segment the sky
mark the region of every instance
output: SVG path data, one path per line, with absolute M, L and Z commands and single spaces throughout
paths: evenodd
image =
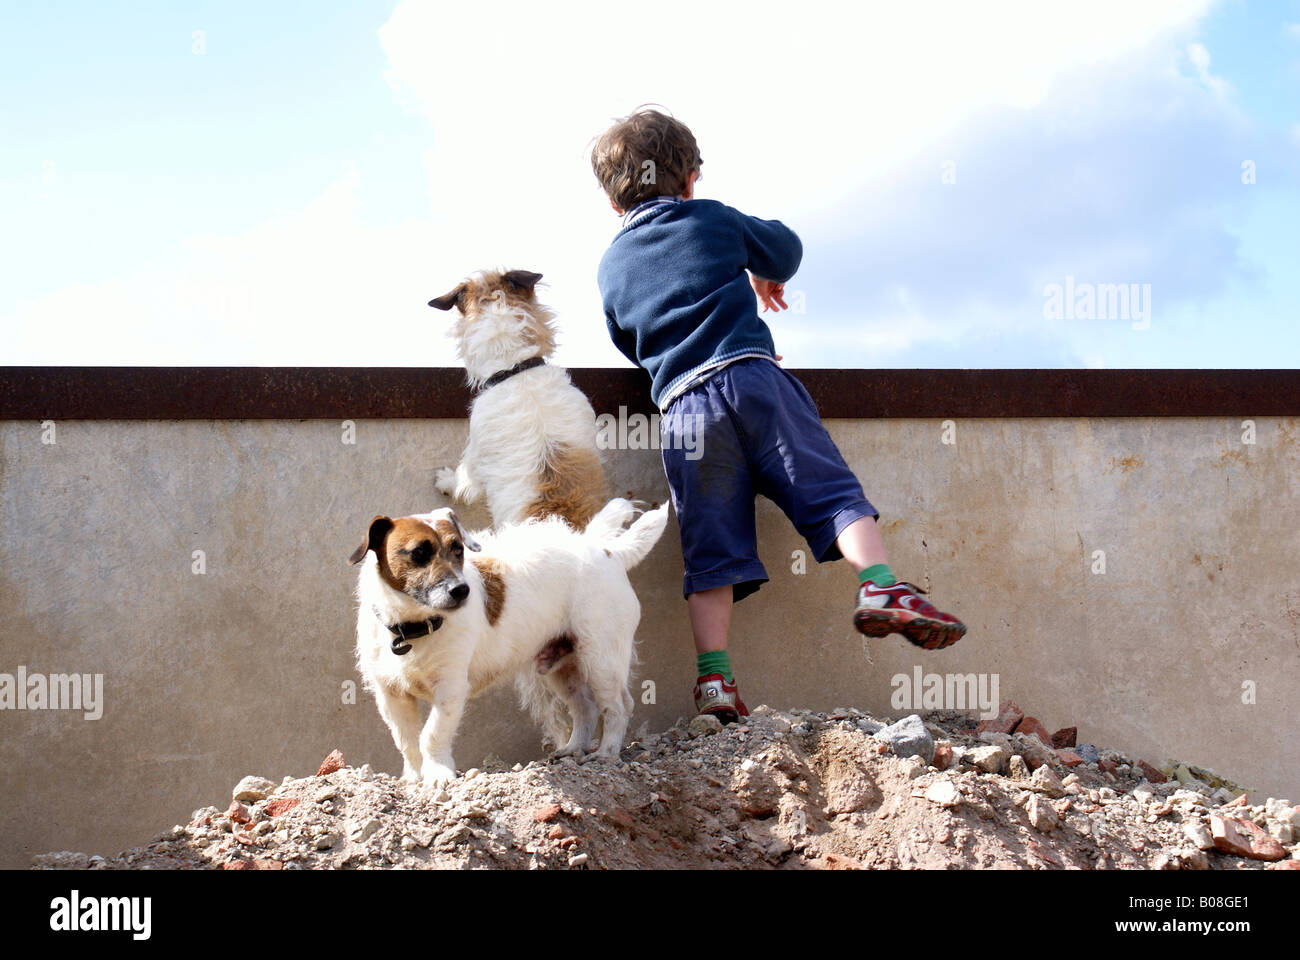
M 620 226 L 589 170 L 590 143 L 604 128 L 642 103 L 660 103 L 694 130 L 704 160 L 696 194 L 793 227 L 804 243 L 803 265 L 787 286 L 791 311 L 765 315 L 787 367 L 1300 367 L 1300 0 L 1092 0 L 1088 2 L 699 3 L 673 14 L 639 4 L 521 2 L 137 0 L 128 4 L 6 0 L 0 27 L 0 364 L 455 366 L 447 315 L 425 305 L 475 269 L 512 266 L 544 274 L 538 294 L 559 313 L 561 364 L 627 366 L 608 340 L 595 275 L 600 256 Z

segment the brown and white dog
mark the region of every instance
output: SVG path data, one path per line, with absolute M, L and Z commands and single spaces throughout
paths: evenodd
M 628 500 L 611 500 L 581 534 L 558 517 L 499 526 L 493 532 L 466 534 L 450 508 L 394 519 L 378 515 L 349 562 L 364 563 L 358 582 L 357 664 L 404 759 L 403 779 L 439 786 L 455 777 L 452 744 L 467 700 L 505 679 L 514 679 L 522 699 L 556 745 L 568 737 L 557 756 L 587 753 L 599 718 L 602 726 L 597 756 L 614 757 L 620 750 L 633 705 L 628 686 L 641 607 L 626 575 L 660 539 L 667 521 L 667 504 L 643 514 L 623 529 L 636 510 Z M 420 700 L 432 704 L 427 721 L 421 723 Z M 555 710 L 560 703 L 568 711 L 568 722 Z
M 607 502 L 607 486 L 599 452 L 594 411 L 584 394 L 573 385 L 565 368 L 545 362 L 555 351 L 554 313 L 534 296 L 541 274 L 522 270 L 478 272 L 428 304 L 440 310 L 456 309 L 457 319 L 451 331 L 476 396 L 471 406 L 469 440 L 458 467 L 438 469 L 434 484 L 440 493 L 468 504 L 485 497 L 494 525 L 514 523 L 527 519 L 558 515 L 580 531 Z

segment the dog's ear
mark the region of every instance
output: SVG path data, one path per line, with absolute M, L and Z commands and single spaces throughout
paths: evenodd
M 538 281 L 542 280 L 542 274 L 524 270 L 510 270 L 503 275 L 503 280 L 518 291 L 531 295 Z
M 456 528 L 461 538 L 465 548 L 473 552 L 481 552 L 481 545 L 471 537 L 461 524 L 453 511 L 449 510 L 449 518 Z
M 428 302 L 428 306 L 444 311 L 449 310 L 454 306 L 460 307 L 460 299 L 466 287 L 464 282 L 447 293 Z
M 372 521 L 366 538 L 349 557 L 349 564 L 355 565 L 360 562 L 368 551 L 374 550 L 378 558 L 382 549 L 385 536 L 394 526 L 393 521 L 385 516 L 375 516 Z
M 444 520 L 449 521 L 455 528 L 462 541 L 465 548 L 473 552 L 479 552 L 481 548 L 480 544 L 471 537 L 460 522 L 452 508 L 444 507 L 417 517 L 435 528 L 438 521 Z

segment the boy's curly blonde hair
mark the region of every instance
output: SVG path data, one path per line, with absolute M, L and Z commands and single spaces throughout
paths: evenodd
M 618 207 L 625 211 L 643 201 L 660 195 L 679 196 L 685 192 L 689 173 L 699 170 L 702 160 L 695 138 L 687 126 L 671 116 L 644 104 L 608 129 L 597 139 L 591 154 L 592 170 L 605 192 Z

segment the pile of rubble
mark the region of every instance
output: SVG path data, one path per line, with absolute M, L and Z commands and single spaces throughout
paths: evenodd
M 683 719 L 664 733 L 640 735 L 617 760 L 539 761 L 509 768 L 491 759 L 434 793 L 331 754 L 315 776 L 273 782 L 249 776 L 236 785 L 228 805 L 206 807 L 145 845 L 112 858 L 67 852 L 36 856 L 37 868 L 151 869 L 494 868 L 752 868 L 756 869 L 1009 868 L 1300 869 L 1300 811 L 1283 799 L 1254 804 L 1238 786 L 1206 770 L 1172 761 L 1162 766 L 1076 741 L 1073 729 L 1051 733 L 1008 701 L 995 719 L 973 726 L 966 714 L 938 712 L 878 719 L 852 708 L 823 713 L 758 707 L 743 723 L 723 728 L 712 716 Z

